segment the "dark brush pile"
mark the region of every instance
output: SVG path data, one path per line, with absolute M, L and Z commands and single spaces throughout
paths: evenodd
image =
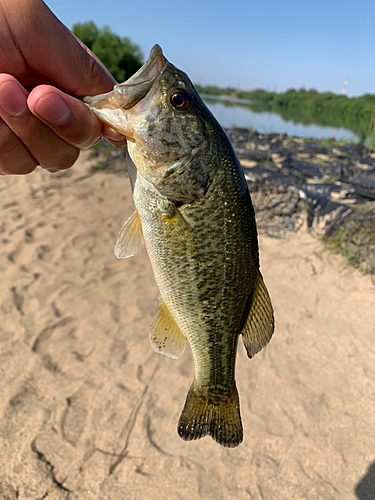
M 286 231 L 297 231 L 305 219 L 309 229 L 324 237 L 327 242 L 346 256 L 349 262 L 367 272 L 375 273 L 375 156 L 366 147 L 356 144 L 347 144 L 331 140 L 318 140 L 293 138 L 283 134 L 261 134 L 244 129 L 227 129 L 228 135 L 243 166 L 256 211 L 260 229 L 275 237 L 283 237 Z

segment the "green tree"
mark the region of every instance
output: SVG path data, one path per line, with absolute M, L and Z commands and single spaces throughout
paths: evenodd
M 72 28 L 73 33 L 101 60 L 116 80 L 118 82 L 122 82 L 130 77 L 141 67 L 143 59 L 143 55 L 139 46 L 126 37 L 121 37 L 112 32 L 107 25 L 99 29 L 92 20 L 87 22 L 74 24 Z

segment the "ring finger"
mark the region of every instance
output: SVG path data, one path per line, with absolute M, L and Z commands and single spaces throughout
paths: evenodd
M 28 174 L 35 170 L 38 163 L 22 142 L 10 129 L 4 121 L 0 119 L 0 174 Z

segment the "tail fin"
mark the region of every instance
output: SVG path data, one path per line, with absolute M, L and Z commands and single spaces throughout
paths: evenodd
M 183 440 L 194 440 L 209 435 L 221 445 L 225 447 L 236 447 L 243 441 L 243 430 L 241 420 L 238 394 L 235 384 L 232 392 L 227 398 L 220 401 L 211 402 L 208 394 L 197 388 L 195 380 L 188 393 L 184 408 L 180 417 L 178 425 L 178 433 Z

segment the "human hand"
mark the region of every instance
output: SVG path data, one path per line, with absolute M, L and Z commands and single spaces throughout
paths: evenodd
M 84 103 L 72 96 L 93 95 L 110 91 L 115 83 L 114 79 L 96 57 L 55 17 L 42 0 L 0 0 L 0 174 L 23 174 L 30 173 L 39 165 L 51 171 L 55 171 L 71 167 L 77 159 L 80 149 L 89 147 L 97 142 L 103 133 L 107 140 L 116 147 L 123 147 L 126 143 L 125 138 L 109 127 L 100 122 Z

